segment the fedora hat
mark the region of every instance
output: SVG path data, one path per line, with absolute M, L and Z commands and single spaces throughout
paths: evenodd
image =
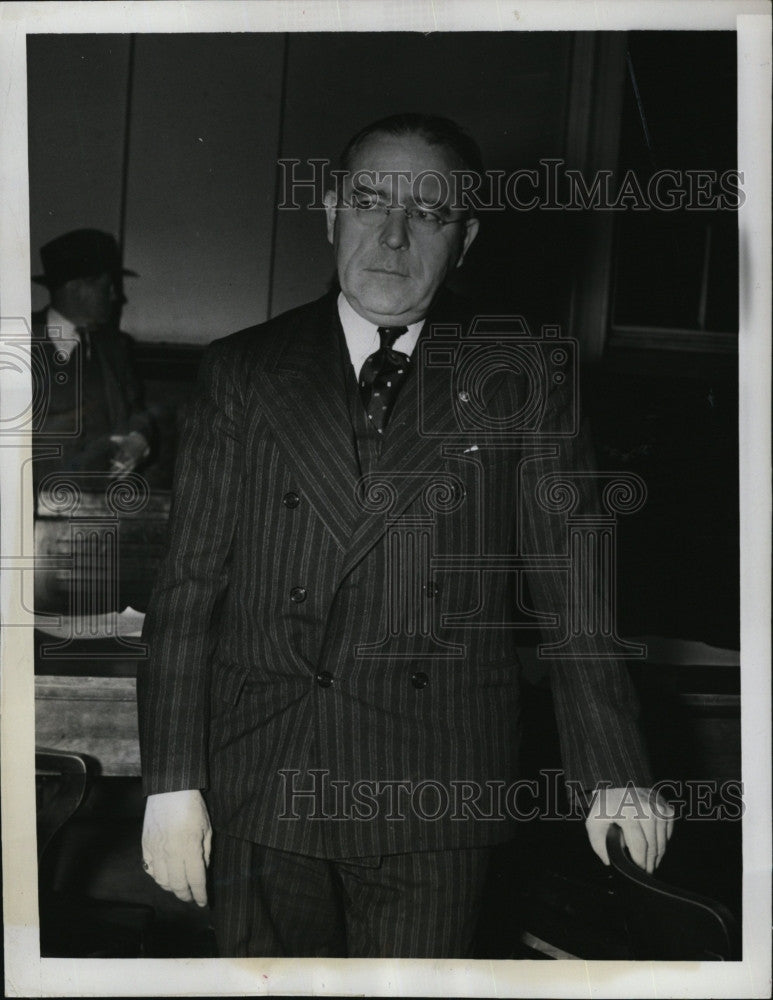
M 137 276 L 136 272 L 122 267 L 121 255 L 117 242 L 111 234 L 95 229 L 77 229 L 58 236 L 41 247 L 40 253 L 44 274 L 32 276 L 32 281 L 53 289 L 72 279 L 92 277 L 105 272 L 116 276 Z

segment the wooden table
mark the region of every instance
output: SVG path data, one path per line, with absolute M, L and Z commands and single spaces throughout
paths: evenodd
M 36 745 L 53 749 L 74 751 L 88 755 L 97 761 L 102 775 L 123 777 L 141 775 L 137 724 L 136 683 L 134 677 L 97 677 L 37 676 L 35 680 Z

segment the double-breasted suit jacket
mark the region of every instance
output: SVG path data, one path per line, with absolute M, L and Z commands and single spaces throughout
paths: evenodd
M 553 393 L 543 407 L 542 423 L 554 433 L 520 452 L 489 432 L 499 417 L 524 409 L 525 382 L 518 370 L 489 372 L 476 399 L 459 389 L 448 354 L 425 351 L 434 323 L 462 316 L 449 301 L 434 309 L 419 338 L 409 377 L 400 391 L 377 457 L 365 458 L 355 442 L 362 406 L 346 379 L 346 357 L 334 296 L 327 297 L 211 344 L 201 364 L 200 393 L 188 414 L 177 464 L 168 549 L 151 600 L 144 636 L 151 650 L 137 677 L 144 792 L 202 788 L 216 829 L 276 848 L 332 858 L 487 844 L 512 834 L 504 813 L 458 804 L 487 783 L 514 779 L 519 719 L 519 672 L 512 625 L 530 609 L 559 615 L 551 636 L 559 639 L 566 608 L 566 565 L 549 563 L 565 546 L 564 520 L 532 499 L 545 474 L 585 463 L 580 437 L 556 433 L 568 419 L 565 393 Z M 636 723 L 636 703 L 624 667 L 605 657 L 554 661 L 552 681 L 566 776 L 590 788 L 598 781 L 648 783 L 649 774 Z M 512 556 L 540 556 L 542 568 L 530 574 L 528 599 Z M 467 402 L 489 414 L 488 428 L 464 421 Z

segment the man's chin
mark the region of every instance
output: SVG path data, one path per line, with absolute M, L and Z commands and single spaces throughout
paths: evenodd
M 421 307 L 412 302 L 408 302 L 385 296 L 364 296 L 356 298 L 344 292 L 353 308 L 368 321 L 380 326 L 401 325 L 408 325 L 421 319 L 425 314 Z

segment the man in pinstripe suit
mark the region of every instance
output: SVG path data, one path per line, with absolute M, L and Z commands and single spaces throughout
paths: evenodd
M 567 615 L 564 521 L 535 498 L 547 475 L 589 468 L 583 437 L 574 431 L 571 392 L 540 390 L 538 435 L 520 452 L 489 430 L 523 408 L 530 391 L 524 365 L 490 366 L 478 400 L 457 386 L 453 350 L 472 319 L 442 287 L 477 235 L 479 220 L 451 197 L 453 170 L 481 171 L 476 144 L 451 121 L 406 114 L 377 122 L 356 135 L 344 152 L 344 188 L 326 195 L 328 237 L 334 248 L 341 291 L 211 345 L 202 363 L 199 396 L 188 416 L 179 454 L 168 552 L 154 592 L 144 634 L 151 653 L 137 680 L 146 811 L 142 850 L 149 875 L 182 899 L 212 903 L 221 954 L 446 957 L 469 955 L 491 846 L 512 836 L 512 814 L 492 806 L 491 793 L 514 781 L 519 714 L 518 669 L 512 627 L 519 615 Z M 593 795 L 587 825 L 592 847 L 605 861 L 604 836 L 615 806 L 634 806 L 622 821 L 631 854 L 651 872 L 662 857 L 672 825 L 660 800 L 647 796 L 651 778 L 636 722 L 636 700 L 608 635 L 549 661 L 567 781 Z M 525 605 L 518 558 L 527 562 L 532 608 Z M 587 475 L 579 478 L 578 504 L 594 505 Z M 375 365 L 392 364 L 361 396 Z M 487 425 L 467 418 L 475 405 L 489 416 Z M 378 414 L 376 385 L 389 397 Z

